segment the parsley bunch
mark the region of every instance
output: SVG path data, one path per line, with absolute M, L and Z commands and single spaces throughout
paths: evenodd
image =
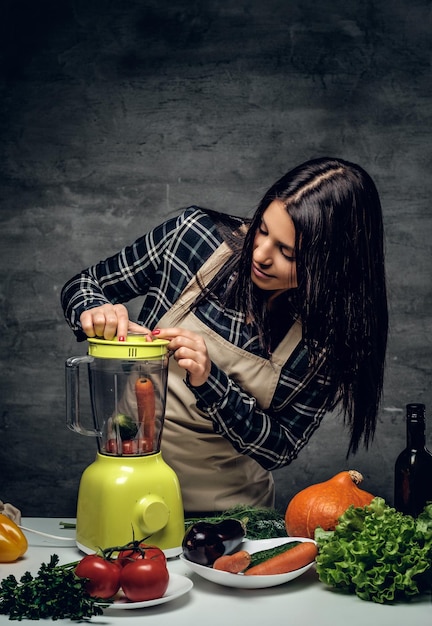
M 50 618 L 54 620 L 68 618 L 72 620 L 79 620 L 88 619 L 95 615 L 103 614 L 102 606 L 93 598 L 88 595 L 85 590 L 86 580 L 78 578 L 74 573 L 75 563 L 62 566 L 58 566 L 59 558 L 55 554 L 50 557 L 49 563 L 42 563 L 35 578 L 27 571 L 18 582 L 14 575 L 8 576 L 0 582 L 0 614 L 8 614 L 11 620 L 21 620 L 25 618 L 35 620 L 46 618 Z

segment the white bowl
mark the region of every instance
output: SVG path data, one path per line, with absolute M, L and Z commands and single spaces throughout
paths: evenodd
M 261 575 L 245 576 L 241 574 L 234 574 L 214 569 L 213 567 L 201 565 L 188 560 L 182 553 L 179 558 L 180 558 L 184 564 L 194 572 L 209 581 L 225 586 L 239 588 L 252 589 L 265 588 L 280 585 L 295 579 L 300 576 L 311 568 L 314 562 L 296 570 L 288 573 L 275 575 Z M 305 538 L 295 537 L 280 537 L 276 538 L 259 540 L 249 540 L 245 539 L 238 548 L 238 550 L 245 550 L 252 554 L 252 553 L 276 547 L 282 544 L 295 541 L 305 542 L 314 540 Z

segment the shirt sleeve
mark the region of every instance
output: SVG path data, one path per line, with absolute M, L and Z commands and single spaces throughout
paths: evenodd
M 304 364 L 299 368 L 299 358 L 283 369 L 271 406 L 265 411 L 258 407 L 256 399 L 247 393 L 213 363 L 208 381 L 199 387 L 193 387 L 185 381 L 197 399 L 197 406 L 213 423 L 214 430 L 229 440 L 236 450 L 251 457 L 267 470 L 274 470 L 285 466 L 295 459 L 320 424 L 326 412 L 327 395 L 327 382 L 318 372 L 305 382 L 304 377 L 295 373 L 295 368 L 303 370 Z M 284 402 L 281 398 L 288 398 L 295 389 L 292 401 Z M 303 349 L 300 360 L 307 360 L 307 352 Z
M 179 215 L 168 220 L 135 241 L 132 245 L 124 247 L 120 252 L 84 270 L 70 279 L 62 289 L 61 300 L 65 318 L 79 340 L 87 339 L 80 326 L 80 316 L 86 310 L 108 303 L 125 303 L 138 296 L 152 294 L 153 311 L 162 313 L 169 308 L 179 295 L 187 282 L 216 247 L 220 244 L 220 240 L 208 220 L 198 208 L 192 206 Z
M 84 339 L 79 320 L 82 313 L 86 310 L 108 303 L 114 304 L 127 302 L 134 297 L 147 291 L 154 272 L 170 231 L 170 227 L 164 228 L 160 227 L 136 240 L 133 244 L 122 249 L 119 253 L 84 270 L 70 279 L 62 289 L 61 301 L 65 317 L 67 321 L 79 340 Z

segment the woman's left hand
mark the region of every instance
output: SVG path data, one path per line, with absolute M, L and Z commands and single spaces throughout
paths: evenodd
M 211 362 L 208 353 L 206 343 L 202 336 L 194 332 L 180 327 L 174 328 L 163 328 L 154 330 L 152 335 L 156 338 L 169 340 L 168 348 L 172 353 L 179 366 L 186 370 L 189 375 L 189 382 L 192 386 L 197 387 L 205 383 L 209 376 L 211 368 Z

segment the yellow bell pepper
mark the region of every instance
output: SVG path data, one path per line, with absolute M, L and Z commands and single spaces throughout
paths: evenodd
M 28 547 L 28 542 L 26 537 L 16 523 L 6 516 L 0 513 L 0 562 L 6 563 L 15 561 L 19 558 L 24 555 Z

